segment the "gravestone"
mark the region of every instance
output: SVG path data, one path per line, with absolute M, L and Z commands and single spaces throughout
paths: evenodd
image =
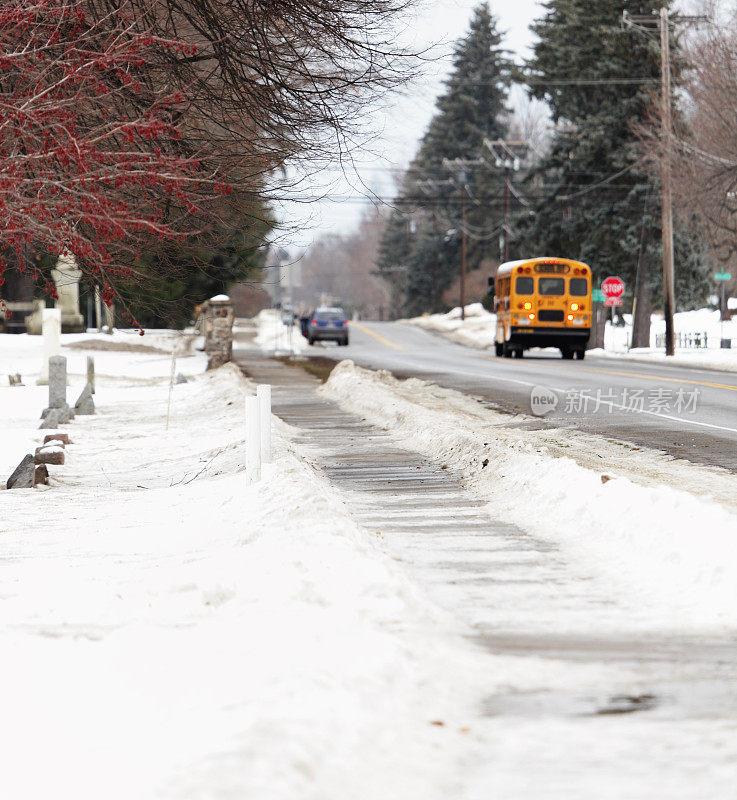
M 16 488 L 30 488 L 34 485 L 35 465 L 35 460 L 33 455 L 27 454 L 16 468 L 7 481 L 6 486 L 8 490 Z
M 45 444 L 53 440 L 59 441 L 66 445 L 70 443 L 69 435 L 67 433 L 55 432 L 57 433 L 48 434 L 44 436 L 43 444 Z
M 95 394 L 95 370 L 94 357 L 87 355 L 87 383 L 90 385 L 92 394 Z
M 49 377 L 48 381 L 49 389 L 49 408 L 63 408 L 67 405 L 66 398 L 67 376 L 67 361 L 66 357 L 57 355 L 50 358 L 48 372 Z
M 43 464 L 38 464 L 40 465 L 36 465 L 34 472 L 33 485 L 49 485 L 49 475 L 47 467 Z
M 61 313 L 61 330 L 65 333 L 79 333 L 85 331 L 84 319 L 79 310 L 79 281 L 83 272 L 78 268 L 75 256 L 71 253 L 66 251 L 59 255 L 56 266 L 51 272 L 56 286 L 58 299 L 55 304 Z
M 36 449 L 35 454 L 35 464 L 42 464 L 63 465 L 65 462 L 65 454 L 63 446 L 55 445 L 46 445 Z
M 62 356 L 54 356 L 49 359 L 48 379 L 49 391 L 49 407 L 42 412 L 42 423 L 39 429 L 48 429 L 55 428 L 64 423 L 71 421 L 74 417 L 74 412 L 69 406 L 66 401 L 67 367 L 67 358 Z
M 62 422 L 62 409 L 47 409 L 43 416 L 43 420 L 38 429 L 56 429 Z M 68 416 L 65 421 L 69 421 Z
M 75 413 L 81 415 L 90 415 L 95 414 L 95 405 L 92 396 L 92 391 L 90 383 L 87 383 L 75 404 Z
M 38 380 L 39 384 L 44 385 L 48 383 L 48 377 L 49 359 L 59 355 L 60 351 L 61 317 L 61 309 L 43 309 L 43 358 L 40 376 Z

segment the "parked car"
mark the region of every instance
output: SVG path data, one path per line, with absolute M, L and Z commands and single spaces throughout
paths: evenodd
M 315 310 L 307 323 L 307 338 L 310 345 L 317 341 L 336 341 L 339 346 L 347 346 L 349 342 L 348 321 L 343 309 L 335 307 L 323 307 Z

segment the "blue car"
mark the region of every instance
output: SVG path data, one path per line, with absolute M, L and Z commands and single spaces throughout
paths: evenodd
M 336 341 L 339 346 L 347 346 L 349 342 L 348 321 L 343 309 L 334 307 L 323 307 L 315 310 L 306 325 L 308 342 L 311 346 L 317 341 Z

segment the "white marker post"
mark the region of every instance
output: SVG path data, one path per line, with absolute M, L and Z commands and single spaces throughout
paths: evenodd
M 259 401 L 256 396 L 248 396 L 245 401 L 246 421 L 246 463 L 247 483 L 252 484 L 261 480 L 261 442 Z
M 172 391 L 174 382 L 176 363 L 176 357 L 174 351 L 172 351 L 171 361 L 170 378 L 168 397 L 166 421 L 166 430 L 168 430 L 170 419 L 170 414 Z
M 48 384 L 49 378 L 49 358 L 60 355 L 61 313 L 61 309 L 53 308 L 55 309 L 43 309 L 42 320 L 43 356 L 40 375 L 37 383 L 44 385 Z
M 263 463 L 271 463 L 272 458 L 271 453 L 271 386 L 267 384 L 262 384 L 257 386 L 257 398 L 259 403 L 260 425 L 261 453 L 261 458 Z

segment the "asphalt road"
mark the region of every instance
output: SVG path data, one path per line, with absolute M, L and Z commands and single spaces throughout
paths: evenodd
M 542 425 L 575 426 L 586 431 L 656 449 L 689 460 L 737 471 L 737 373 L 689 368 L 589 356 L 583 361 L 563 361 L 556 352 L 527 352 L 522 360 L 496 358 L 491 351 L 464 347 L 406 323 L 352 322 L 350 346 L 344 347 L 319 343 L 308 349 L 307 354 L 341 360 L 347 358 L 364 367 L 389 370 L 399 377 L 417 377 L 488 400 L 490 404 L 504 410 L 540 415 Z

